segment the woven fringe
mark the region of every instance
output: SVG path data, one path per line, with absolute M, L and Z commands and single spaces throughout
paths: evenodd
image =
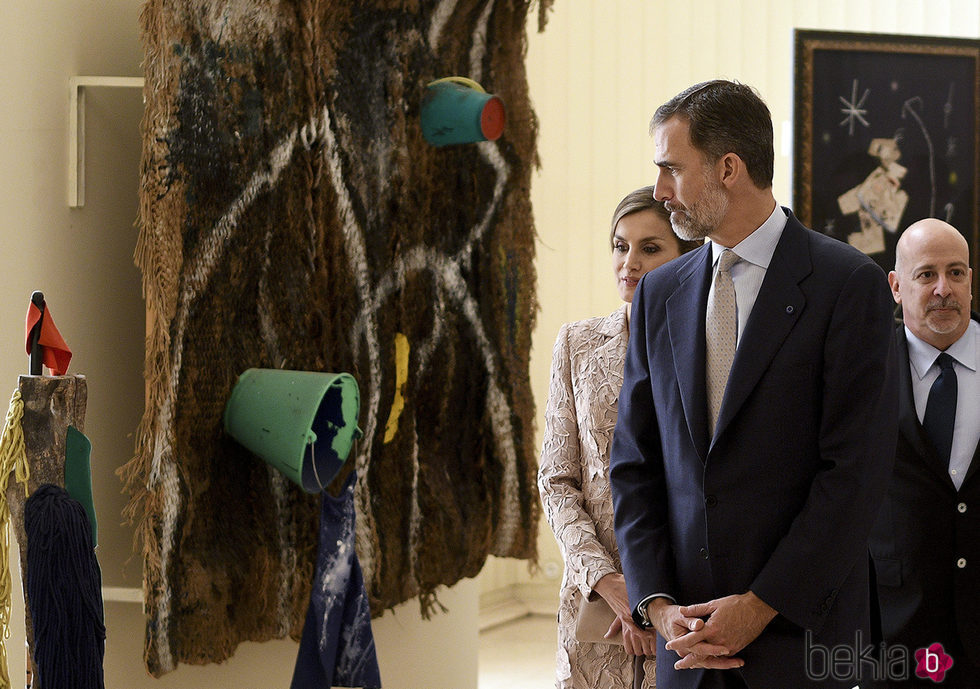
M 26 449 L 21 421 L 23 416 L 24 406 L 19 389 L 15 389 L 11 398 L 0 443 L 0 687 L 10 687 L 7 657 L 6 642 L 10 634 L 10 621 L 12 601 L 12 585 L 9 559 L 10 555 L 10 510 L 7 500 L 7 486 L 12 473 L 17 483 L 23 484 L 26 498 L 30 471 L 26 456 Z

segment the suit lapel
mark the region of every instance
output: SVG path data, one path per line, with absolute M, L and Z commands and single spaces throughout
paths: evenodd
M 608 316 L 600 320 L 596 327 L 596 332 L 608 339 L 596 347 L 595 353 L 600 374 L 606 379 L 617 378 L 621 384 L 622 378 L 622 362 L 624 361 L 628 340 L 625 305 Z
M 813 270 L 805 228 L 790 214 L 776 248 L 737 349 L 719 416 L 715 437 L 719 437 L 744 403 L 768 367 L 779 348 L 797 321 L 805 306 L 806 298 L 798 284 Z
M 668 329 L 676 378 L 680 389 L 680 396 L 691 438 L 703 462 L 707 456 L 708 434 L 705 383 L 705 342 L 704 325 L 707 293 L 710 285 L 712 264 L 710 244 L 697 250 L 695 257 L 679 270 L 677 276 L 680 285 L 665 302 Z
M 589 368 L 589 379 L 586 384 L 591 396 L 585 411 L 588 417 L 587 425 L 593 442 L 595 457 L 607 457 L 611 444 L 615 422 L 615 413 L 611 417 L 608 413 L 611 405 L 614 410 L 623 381 L 623 364 L 625 360 L 628 336 L 625 306 L 596 322 L 594 328 L 595 337 L 595 346 L 590 348 L 589 356 L 594 359 L 595 364 L 594 368 Z
M 917 455 L 927 459 L 934 468 L 938 468 L 939 462 L 936 453 L 926 435 L 917 416 L 912 386 L 908 344 L 904 329 L 901 325 L 897 330 L 896 340 L 898 356 L 901 363 L 899 370 L 899 430 L 910 444 Z

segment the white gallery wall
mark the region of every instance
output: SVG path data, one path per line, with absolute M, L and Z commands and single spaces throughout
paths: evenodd
M 133 264 L 142 106 L 138 90 L 92 89 L 88 92 L 85 207 L 68 208 L 68 78 L 76 75 L 141 76 L 137 21 L 141 0 L 3 0 L 0 4 L 0 364 L 0 397 L 5 401 L 28 366 L 23 347 L 23 321 L 31 291 L 43 289 L 58 324 L 76 354 L 70 371 L 88 376 L 89 400 L 85 431 L 93 443 L 93 480 L 100 527 L 99 557 L 110 600 L 141 586 L 140 558 L 132 556 L 132 531 L 120 517 L 126 499 L 115 471 L 133 455 L 133 433 L 143 410 L 142 370 L 144 319 L 139 274 Z M 541 306 L 531 360 L 540 435 L 553 339 L 562 322 L 610 312 L 616 305 L 606 240 L 609 216 L 619 199 L 631 189 L 655 181 L 647 122 L 658 104 L 693 82 L 720 76 L 740 79 L 758 87 L 771 105 L 777 124 L 777 198 L 790 204 L 789 122 L 791 117 L 793 27 L 980 37 L 979 0 L 674 0 L 556 0 L 545 34 L 530 26 L 528 61 L 532 100 L 540 121 L 540 168 L 531 187 L 538 233 L 538 293 Z M 386 688 L 475 689 L 477 598 L 499 591 L 535 598 L 535 610 L 554 609 L 561 566 L 550 532 L 541 529 L 541 569 L 534 577 L 525 562 L 493 560 L 477 582 L 463 582 L 440 598 L 450 612 L 423 623 L 413 601 L 374 623 Z M 203 667 L 183 667 L 158 681 L 146 676 L 142 663 L 143 618 L 138 602 L 107 602 L 106 683 L 107 687 L 209 689 L 287 686 L 297 647 L 290 641 L 243 645 L 228 663 Z M 7 644 L 12 684 L 19 687 L 24 674 L 23 605 L 16 565 L 13 628 Z

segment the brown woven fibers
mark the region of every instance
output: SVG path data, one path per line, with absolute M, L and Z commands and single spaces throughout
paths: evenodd
M 229 657 L 239 642 L 299 635 L 307 602 L 317 533 L 317 503 L 222 433 L 221 412 L 238 375 L 250 366 L 352 372 L 360 384 L 362 439 L 347 466 L 359 469 L 357 546 L 375 613 L 417 596 L 428 613 L 437 587 L 476 575 L 489 555 L 534 558 L 537 508 L 528 358 L 536 303 L 529 183 L 536 135 L 523 64 L 528 3 L 521 0 L 217 2 L 148 0 L 141 17 L 146 83 L 138 254 L 149 316 L 146 354 L 147 410 L 140 425 L 135 458 L 125 467 L 144 565 L 147 668 L 157 676 L 185 663 L 212 663 Z M 418 116 L 425 83 L 454 73 L 475 79 L 506 102 L 508 127 L 499 141 L 435 149 L 421 139 Z M 409 362 L 398 377 L 398 352 Z

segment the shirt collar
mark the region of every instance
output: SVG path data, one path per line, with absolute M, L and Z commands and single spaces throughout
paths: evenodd
M 960 364 L 973 371 L 977 371 L 978 359 L 978 344 L 980 344 L 980 323 L 971 319 L 965 333 L 945 351 Z M 919 339 L 905 325 L 905 331 L 909 349 L 909 357 L 912 368 L 917 376 L 921 380 L 933 365 L 940 352 L 937 348 Z
M 772 213 L 763 224 L 731 249 L 743 260 L 767 270 L 788 218 L 780 205 L 776 203 Z M 712 258 L 713 264 L 717 261 L 725 247 L 712 241 Z

